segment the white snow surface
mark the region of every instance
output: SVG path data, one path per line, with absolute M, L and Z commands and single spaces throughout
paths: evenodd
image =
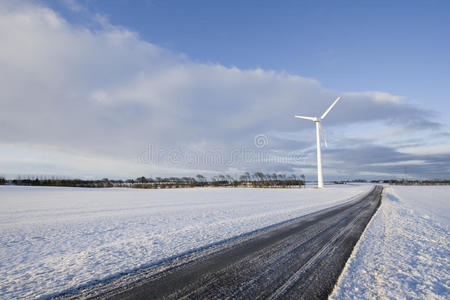
M 450 225 L 450 186 L 394 186 L 385 188 L 381 206 L 369 224 L 353 252 L 330 298 L 335 299 L 450 299 L 450 237 L 449 233 Z
M 0 299 L 31 298 L 45 298 L 54 294 L 141 267 L 208 245 L 347 201 L 368 192 L 371 186 L 354 186 L 330 187 L 320 190 L 310 188 L 304 189 L 205 188 L 158 190 L 118 189 L 93 189 L 50 187 L 28 187 L 0 186 Z

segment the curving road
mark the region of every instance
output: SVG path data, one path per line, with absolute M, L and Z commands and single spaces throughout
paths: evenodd
M 224 243 L 204 250 L 179 257 L 165 263 L 86 288 L 75 293 L 63 295 L 59 298 L 154 299 L 325 299 L 331 291 L 355 244 L 380 203 L 382 187 L 377 186 L 366 196 L 348 203 L 289 221 Z

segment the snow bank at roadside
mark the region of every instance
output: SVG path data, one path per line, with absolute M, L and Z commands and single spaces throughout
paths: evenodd
M 331 298 L 336 299 L 446 299 L 450 299 L 450 237 L 449 233 L 450 225 L 450 186 L 396 186 L 385 188 L 382 205 L 372 220 L 358 243 L 341 276 Z
M 111 189 L 97 189 L 1 186 L 0 191 L 0 299 L 25 298 L 29 299 L 58 292 L 158 261 L 194 249 L 344 202 L 350 198 L 370 191 L 370 186 L 359 187 L 355 186 L 329 187 L 323 190 L 311 189 L 183 189 L 161 190 Z

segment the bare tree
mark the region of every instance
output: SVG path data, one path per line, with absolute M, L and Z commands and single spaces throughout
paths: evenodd
M 198 181 L 204 183 L 202 182 L 206 182 L 206 179 L 203 175 L 199 174 L 197 175 L 196 176 L 196 177 Z
M 300 175 L 300 178 L 301 176 L 303 183 L 305 189 L 306 187 L 306 179 L 304 174 Z

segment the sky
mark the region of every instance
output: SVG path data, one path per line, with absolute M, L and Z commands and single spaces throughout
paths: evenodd
M 417 178 L 450 178 L 450 101 L 447 90 L 450 84 L 450 21 L 446 15 L 450 7 L 449 1 L 189 1 L 112 1 L 89 0 L 33 1 L 4 0 L 0 5 L 0 176 L 37 175 L 88 178 L 125 178 L 141 176 L 182 176 L 226 174 L 237 176 L 247 171 L 304 174 L 313 181 L 316 173 L 314 125 L 311 121 L 295 119 L 294 114 L 320 116 L 338 95 L 344 97 L 322 123 L 329 147 L 323 147 L 324 180 L 346 179 Z

